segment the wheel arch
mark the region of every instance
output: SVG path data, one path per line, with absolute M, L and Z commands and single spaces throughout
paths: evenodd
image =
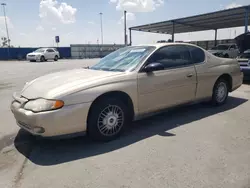
M 229 92 L 233 91 L 232 90 L 232 82 L 233 84 L 232 76 L 230 74 L 226 73 L 223 74 L 219 76 L 214 84 L 215 87 L 216 82 L 220 79 L 224 79 L 228 82 L 229 86 Z
M 100 95 L 97 97 L 96 98 L 92 103 L 89 109 L 89 111 L 87 117 L 87 130 L 88 128 L 88 121 L 93 108 L 100 100 L 103 100 L 108 97 L 112 98 L 112 97 L 120 99 L 124 104 L 128 106 L 131 118 L 133 119 L 135 114 L 134 110 L 134 106 L 133 102 L 131 98 L 126 92 L 122 91 L 111 91 L 104 93 Z

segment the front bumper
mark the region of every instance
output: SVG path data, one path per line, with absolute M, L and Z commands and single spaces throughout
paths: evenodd
M 87 119 L 88 113 L 91 103 L 84 103 L 66 106 L 60 109 L 52 111 L 43 112 L 35 113 L 31 111 L 26 110 L 22 107 L 24 103 L 16 98 L 11 104 L 11 110 L 17 122 L 18 126 L 19 126 L 34 135 L 39 135 L 43 137 L 48 137 L 59 136 L 77 133 L 85 132 L 87 128 Z
M 244 76 L 243 80 L 244 79 L 245 80 L 250 80 L 250 66 L 242 66 L 240 67 L 242 72 L 243 72 Z
M 39 61 L 40 60 L 40 56 L 26 56 L 26 59 L 30 61 Z

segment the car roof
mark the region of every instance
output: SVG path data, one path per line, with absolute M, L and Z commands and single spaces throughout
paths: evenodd
M 53 47 L 42 47 L 37 49 L 45 49 L 43 50 L 50 49 L 57 49 Z

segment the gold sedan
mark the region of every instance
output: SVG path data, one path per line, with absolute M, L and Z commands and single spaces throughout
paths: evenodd
M 241 86 L 243 77 L 239 64 L 236 60 L 220 58 L 215 56 L 201 48 L 194 45 L 181 43 L 168 43 L 164 44 L 160 44 L 133 46 L 126 47 L 118 50 L 101 59 L 97 64 L 89 68 L 70 70 L 49 74 L 38 78 L 26 84 L 21 92 L 14 93 L 11 108 L 18 125 L 32 134 L 47 137 L 66 135 L 75 133 L 86 132 L 94 139 L 103 140 L 110 140 L 115 138 L 121 134 L 126 126 L 133 120 L 137 119 L 143 115 L 149 115 L 155 112 L 171 107 L 195 101 L 209 100 L 215 105 L 221 105 L 225 103 L 229 93 Z

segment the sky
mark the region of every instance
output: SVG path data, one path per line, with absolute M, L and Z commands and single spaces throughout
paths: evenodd
M 7 4 L 6 9 L 7 20 L 11 41 L 11 45 L 18 47 L 28 47 L 55 46 L 55 36 L 60 35 L 60 42 L 59 46 L 68 46 L 71 44 L 82 44 L 86 43 L 95 44 L 101 42 L 100 19 L 100 12 L 102 12 L 104 44 L 119 44 L 124 43 L 124 38 L 123 11 L 127 10 L 128 27 L 189 16 L 241 6 L 250 4 L 250 0 L 0 0 Z M 167 40 L 172 37 L 170 35 L 154 34 L 134 31 L 132 34 L 133 44 L 148 43 L 154 43 L 158 40 Z M 200 40 L 214 40 L 214 31 L 206 31 L 200 32 L 180 34 L 175 34 L 175 40 L 189 41 Z M 218 30 L 218 39 L 232 38 L 244 32 L 244 27 L 239 28 L 234 28 Z M 6 32 L 3 11 L 1 8 L 0 15 L 0 37 L 6 37 Z

